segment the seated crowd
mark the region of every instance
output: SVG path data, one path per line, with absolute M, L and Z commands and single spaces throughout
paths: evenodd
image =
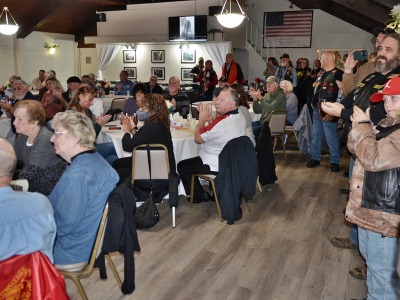
M 400 35 L 382 30 L 374 31 L 378 56 L 373 69 L 362 78 L 358 75 L 354 52 L 350 52 L 344 62 L 334 51 L 324 51 L 310 69 L 308 59 L 302 58 L 293 66 L 287 53 L 282 53 L 280 67 L 274 56 L 267 59 L 264 84 L 245 90 L 242 69 L 231 54 L 227 54 L 219 81 L 211 60 L 199 59 L 199 64 L 191 71 L 196 73 L 194 80 L 200 83 L 198 98 L 202 100 L 212 100 L 215 110 L 210 103 L 197 104 L 198 121 L 194 131 L 194 141 L 200 145 L 199 156 L 176 162 L 170 128 L 170 114 L 177 113 L 188 120 L 192 113 L 189 97 L 180 88 L 180 79 L 175 76 L 169 78 L 168 89 L 164 92 L 153 75 L 148 83 L 134 83 L 129 80 L 126 71 L 122 71 L 113 93 L 129 96 L 122 111 L 128 116 L 135 115 L 144 124 L 139 130 L 129 117 L 122 120 L 122 149 L 130 152 L 137 146 L 145 144 L 163 144 L 167 147 L 171 173 L 178 172 L 186 194 L 190 195 L 192 174 L 218 174 L 220 170 L 219 158 L 228 142 L 243 136 L 252 143 L 257 158 L 259 180 L 263 186 L 277 181 L 269 122 L 273 111 L 287 112 L 287 126 L 295 126 L 300 112 L 312 115 L 311 154 L 307 168 L 318 167 L 321 159 L 321 145 L 324 137 L 329 148 L 331 172 L 340 172 L 340 146 L 337 134 L 339 117 L 347 121 L 349 141 L 347 145 L 352 154 L 350 176 L 355 162 L 349 203 L 346 212 L 346 218 L 355 224 L 349 241 L 341 243 L 336 240 L 331 242 L 341 248 L 359 247 L 368 267 L 366 274 L 369 298 L 385 294 L 390 300 L 397 286 L 398 275 L 395 269 L 399 233 L 398 203 L 377 212 L 373 199 L 380 193 L 365 187 L 368 173 L 383 172 L 382 177 L 370 179 L 378 183 L 379 191 L 384 190 L 389 170 L 397 167 L 399 150 L 394 140 L 398 134 L 396 125 L 400 118 L 400 92 L 390 87 L 389 82 L 399 85 L 398 78 L 400 63 L 396 58 L 400 48 Z M 4 211 L 5 222 L 0 228 L 8 246 L 7 251 L 0 251 L 0 261 L 16 254 L 23 254 L 38 250 L 43 252 L 61 269 L 79 268 L 87 264 L 102 213 L 109 194 L 118 184 L 126 184 L 132 172 L 132 158 L 117 158 L 113 143 L 95 143 L 102 127 L 111 120 L 111 115 L 103 115 L 101 100 L 96 101 L 94 79 L 89 76 L 82 79 L 72 75 L 67 81 L 68 89 L 65 93 L 53 70 L 45 73 L 41 70 L 38 78 L 32 81 L 33 89 L 39 90 L 39 99 L 30 93 L 28 85 L 17 76 L 11 77 L 13 89 L 10 101 L 0 105 L 10 116 L 16 137 L 13 145 L 0 138 L 0 188 L 1 202 L 10 212 Z M 167 180 L 137 180 L 132 188 L 139 202 L 148 197 L 140 192 L 154 187 L 154 202 L 161 202 L 171 183 Z M 194 203 L 213 201 L 216 197 L 203 188 L 199 180 L 194 180 Z M 24 244 L 19 238 L 12 240 L 10 224 L 19 223 L 13 217 L 12 209 L 21 210 L 27 217 L 17 225 L 21 234 L 25 234 Z M 17 195 L 9 186 L 12 178 L 29 180 L 29 192 Z M 258 122 L 251 122 L 249 98 L 253 100 L 252 109 L 260 117 Z M 365 207 L 361 187 L 372 200 Z M 45 224 L 31 235 L 35 228 L 31 223 Z M 390 154 L 391 158 L 385 163 L 381 153 Z M 395 197 L 394 187 L 384 191 Z M 241 219 L 241 211 L 235 215 L 235 222 Z M 383 93 L 377 94 L 379 87 L 384 87 Z M 35 207 L 27 203 L 37 201 Z

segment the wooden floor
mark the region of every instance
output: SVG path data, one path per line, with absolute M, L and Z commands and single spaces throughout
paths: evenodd
M 366 294 L 365 282 L 351 277 L 347 271 L 363 263 L 357 250 L 344 250 L 336 248 L 330 243 L 330 237 L 347 236 L 350 228 L 344 221 L 343 210 L 346 204 L 346 196 L 340 194 L 339 190 L 346 187 L 346 180 L 342 175 L 348 165 L 348 158 L 342 158 L 341 173 L 330 172 L 329 156 L 323 156 L 320 167 L 309 169 L 305 167 L 309 157 L 296 150 L 292 141 L 292 150 L 287 151 L 288 157 L 285 161 L 281 150 L 276 150 L 277 175 L 279 179 L 275 184 L 267 186 L 253 198 L 251 212 L 243 205 L 243 218 L 232 226 L 219 221 L 215 204 L 211 202 L 196 204 L 191 209 L 185 197 L 180 197 L 180 205 L 177 211 L 177 221 L 176 228 L 171 227 L 169 207 L 164 203 L 159 206 L 161 221 L 152 229 L 138 231 L 142 252 L 135 254 L 136 270 L 136 289 L 133 294 L 126 296 L 122 295 L 110 270 L 108 280 L 100 281 L 97 271 L 89 278 L 82 281 L 90 299 L 149 299 L 153 300 L 198 299 L 216 300 L 227 299 L 307 299 L 363 299 Z M 67 280 L 67 290 L 72 299 L 80 299 L 76 289 L 72 282 Z M 121 275 L 123 275 L 123 259 L 117 253 L 113 258 Z

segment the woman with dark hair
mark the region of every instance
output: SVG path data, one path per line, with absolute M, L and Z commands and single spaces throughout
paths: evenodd
M 255 140 L 252 127 L 252 121 L 251 116 L 249 112 L 250 107 L 248 103 L 248 99 L 247 94 L 244 89 L 242 85 L 237 83 L 235 83 L 229 86 L 238 93 L 239 99 L 239 104 L 238 108 L 239 112 L 243 114 L 245 118 L 246 122 L 246 136 L 248 136 L 251 140 L 254 146 L 255 146 Z
M 265 79 L 269 77 L 270 76 L 275 76 L 276 69 L 279 67 L 279 64 L 276 58 L 274 57 L 269 57 L 266 63 L 266 68 L 263 74 L 265 77 Z
M 136 83 L 133 89 L 133 97 L 128 98 L 124 106 L 123 110 L 123 114 L 126 115 L 130 116 L 134 115 L 141 105 L 141 102 L 144 96 L 148 93 L 146 85 L 142 83 Z
M 96 134 L 96 139 L 99 134 L 103 126 L 111 119 L 111 115 L 106 115 L 98 117 L 93 116 L 92 111 L 88 108 L 93 104 L 94 96 L 94 91 L 91 87 L 87 86 L 81 86 L 78 90 L 68 106 L 68 110 L 73 110 L 78 112 L 88 117 L 91 121 Z M 111 164 L 117 159 L 117 154 L 116 154 L 114 146 L 112 142 L 96 144 L 96 148 L 97 152 Z
M 198 82 L 200 82 L 200 92 L 203 100 L 212 100 L 213 96 L 213 92 L 215 87 L 218 83 L 218 77 L 216 73 L 213 68 L 213 64 L 211 60 L 207 60 L 205 63 L 205 67 L 204 71 L 200 72 L 198 79 Z
M 170 130 L 169 111 L 165 101 L 161 95 L 157 94 L 149 94 L 144 96 L 141 102 L 142 106 L 136 113 L 139 120 L 145 123 L 138 131 L 131 123 L 129 119 L 124 120 L 123 127 L 125 133 L 122 139 L 123 150 L 130 152 L 136 147 L 145 144 L 162 144 L 166 146 L 168 150 L 170 172 L 176 173 L 176 167 L 171 134 Z M 128 178 L 132 172 L 132 157 L 117 159 L 112 166 L 119 172 L 121 182 Z M 153 198 L 155 202 L 160 202 L 166 193 L 165 191 L 168 187 L 168 180 L 153 180 L 154 189 Z M 141 202 L 146 199 L 140 199 L 140 194 L 135 192 L 135 186 L 139 189 L 150 189 L 150 185 L 149 181 L 141 180 L 135 180 L 134 192 Z
M 23 100 L 17 102 L 14 112 L 15 117 L 14 124 L 18 134 L 14 146 L 18 162 L 16 172 L 14 176 L 15 179 L 24 179 L 28 180 L 29 186 L 29 191 L 42 193 L 47 196 L 51 192 L 63 173 L 66 167 L 64 161 L 57 156 L 50 140 L 52 134 L 44 125 L 46 121 L 46 114 L 39 101 L 32 100 Z

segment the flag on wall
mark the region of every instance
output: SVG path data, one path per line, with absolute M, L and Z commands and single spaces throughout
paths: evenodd
M 264 48 L 272 47 L 281 48 L 301 47 L 305 48 L 311 46 L 313 11 L 311 10 L 303 10 L 299 11 L 264 12 Z

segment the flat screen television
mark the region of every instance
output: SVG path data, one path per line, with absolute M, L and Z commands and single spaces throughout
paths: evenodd
M 207 41 L 207 15 L 200 15 L 196 16 L 183 16 L 169 17 L 169 41 Z

